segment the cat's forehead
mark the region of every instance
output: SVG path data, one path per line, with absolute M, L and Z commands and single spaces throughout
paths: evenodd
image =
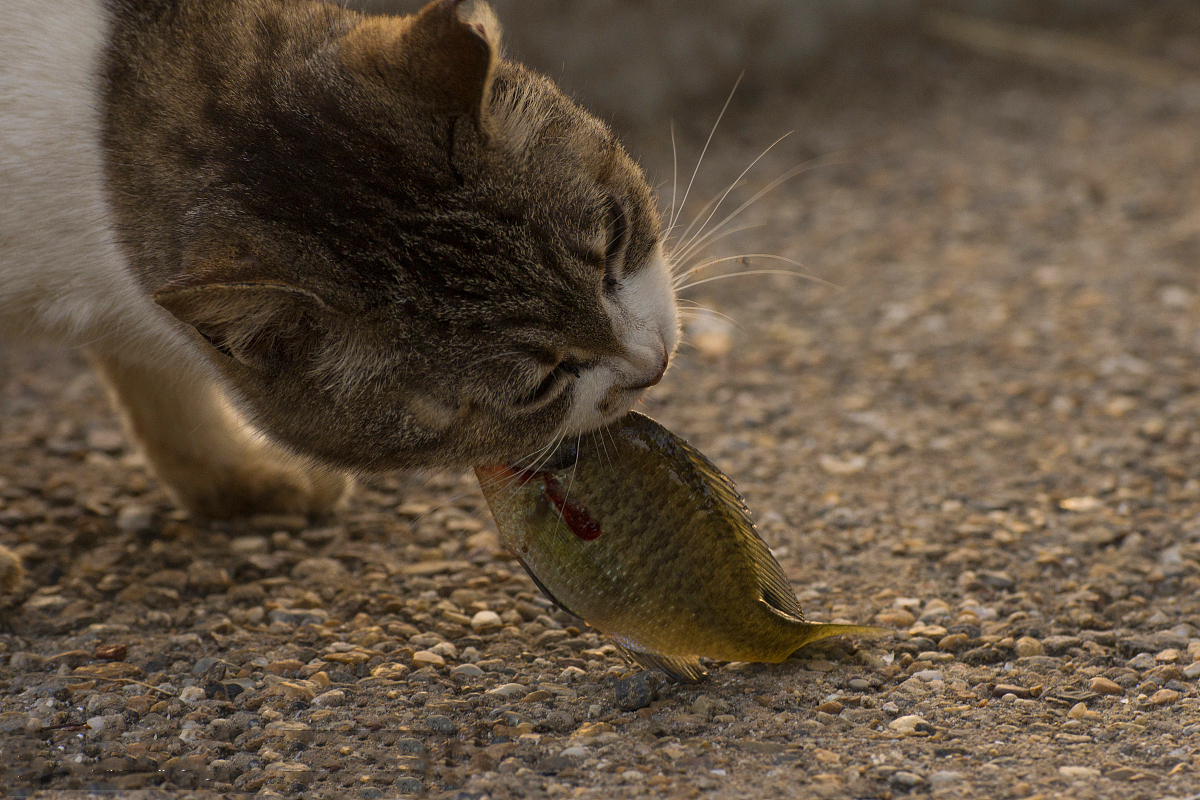
M 621 182 L 635 177 L 636 168 L 627 157 L 609 127 L 564 96 L 553 82 L 509 62 L 502 62 L 497 70 L 485 122 L 488 134 L 507 156 L 528 167 L 545 169 L 546 164 L 584 171 L 594 180 L 607 183 L 611 181 Z

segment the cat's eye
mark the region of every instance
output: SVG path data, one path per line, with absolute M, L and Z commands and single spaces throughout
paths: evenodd
M 606 241 L 604 255 L 605 273 L 604 284 L 606 289 L 610 290 L 614 289 L 619 285 L 618 274 L 620 268 L 630 231 L 626 212 L 620 201 L 610 195 L 608 199 L 608 204 L 606 224 Z

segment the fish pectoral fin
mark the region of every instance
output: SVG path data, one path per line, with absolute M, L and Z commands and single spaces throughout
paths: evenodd
M 520 556 L 516 556 L 518 561 L 541 592 L 553 603 L 559 608 L 569 614 L 577 618 L 582 620 L 583 618 L 568 608 L 557 598 L 550 591 Z
M 699 683 L 705 678 L 707 674 L 700 664 L 698 657 L 685 658 L 653 654 L 635 651 L 625 647 L 620 647 L 621 651 L 628 657 L 646 670 L 658 670 L 674 680 L 684 683 Z

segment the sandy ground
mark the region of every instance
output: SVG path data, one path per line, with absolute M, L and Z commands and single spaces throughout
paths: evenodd
M 730 210 L 800 162 L 812 167 L 752 205 L 733 225 L 754 225 L 709 252 L 783 255 L 831 286 L 789 276 L 749 276 L 694 286 L 684 297 L 714 311 L 690 314 L 687 344 L 642 409 L 697 445 L 736 480 L 812 619 L 870 621 L 896 630 L 891 640 L 842 642 L 777 665 L 716 664 L 702 686 L 666 685 L 630 669 L 604 639 L 551 608 L 503 551 L 471 475 L 393 476 L 362 487 L 338 517 L 320 521 L 262 517 L 231 525 L 202 525 L 177 512 L 125 444 L 96 382 L 75 357 L 15 344 L 4 348 L 0 453 L 0 540 L 25 554 L 31 576 L 0 610 L 0 795 L 59 797 L 91 788 L 135 796 L 234 794 L 375 798 L 417 793 L 446 798 L 813 797 L 1200 797 L 1200 335 L 1200 93 L 1084 70 L 1075 74 L 1011 64 L 924 40 L 904 40 L 836 63 L 804 96 L 742 98 L 722 124 L 692 196 L 711 198 L 777 136 L 794 129 L 725 201 Z M 1096 33 L 1124 46 L 1136 30 L 1149 54 L 1190 70 L 1200 61 L 1200 32 L 1161 27 L 1151 17 Z M 670 198 L 671 150 L 665 128 L 629 137 Z M 701 109 L 678 127 L 683 164 L 693 163 L 716 109 Z M 707 274 L 791 265 L 761 260 L 727 262 Z

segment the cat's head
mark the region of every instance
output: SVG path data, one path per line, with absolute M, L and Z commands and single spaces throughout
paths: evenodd
M 624 414 L 661 377 L 678 340 L 677 312 L 656 207 L 643 175 L 606 126 L 565 98 L 550 81 L 498 57 L 497 28 L 486 7 L 464 22 L 453 0 L 435 0 L 411 18 L 340 16 L 331 33 L 286 64 L 270 95 L 240 109 L 241 119 L 222 139 L 218 171 L 190 213 L 189 269 L 156 292 L 156 301 L 194 329 L 263 428 L 297 449 L 355 469 L 456 465 L 529 459 L 558 437 L 586 433 Z

